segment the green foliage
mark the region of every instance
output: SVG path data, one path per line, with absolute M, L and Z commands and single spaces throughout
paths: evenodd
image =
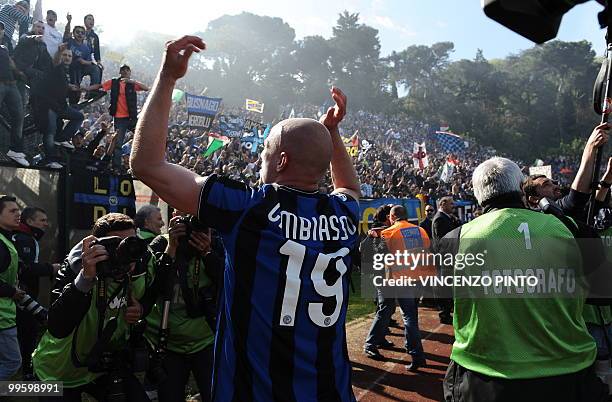
M 223 97 L 226 104 L 241 106 L 247 97 L 265 101 L 267 118 L 274 119 L 285 105 L 298 102 L 319 105 L 329 98 L 329 86 L 336 85 L 348 93 L 350 108 L 392 114 L 405 113 L 414 120 L 435 124 L 446 121 L 455 132 L 466 135 L 480 143 L 528 160 L 544 156 L 553 150 L 572 152 L 573 139 L 586 137 L 598 120 L 592 111 L 591 92 L 600 61 L 587 41 L 571 42 L 553 41 L 498 60 L 487 60 L 479 49 L 473 60 L 450 60 L 454 47 L 453 42 L 441 42 L 430 45 L 412 45 L 381 58 L 378 30 L 360 22 L 359 14 L 346 11 L 339 15 L 331 37 L 311 36 L 296 41 L 294 29 L 281 19 L 247 13 L 232 16 L 226 15 L 212 21 L 201 35 L 209 45 L 207 51 L 195 56 L 186 81 L 199 88 L 208 88 L 208 94 Z M 133 70 L 154 74 L 161 60 L 161 50 L 168 37 L 157 34 L 138 34 L 132 45 L 119 51 L 127 56 Z

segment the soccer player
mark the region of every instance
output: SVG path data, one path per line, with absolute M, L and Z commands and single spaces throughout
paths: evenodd
M 338 133 L 338 125 L 346 113 L 346 97 L 338 88 L 331 89 L 335 104 L 322 118 L 322 123 L 309 119 L 290 119 L 282 121 L 273 128 L 265 142 L 262 154 L 261 187 L 251 188 L 242 183 L 215 176 L 203 178 L 188 170 L 165 161 L 166 138 L 172 91 L 177 80 L 185 75 L 191 54 L 205 49 L 205 43 L 198 37 L 186 36 L 167 44 L 163 63 L 138 124 L 131 156 L 131 166 L 135 175 L 175 208 L 198 216 L 201 221 L 219 232 L 226 248 L 226 262 L 215 351 L 212 397 L 213 401 L 354 401 L 351 385 L 351 369 L 346 350 L 345 322 L 351 261 L 349 254 L 357 240 L 359 183 L 355 169 Z M 330 165 L 334 188 L 333 194 L 319 194 L 318 186 Z

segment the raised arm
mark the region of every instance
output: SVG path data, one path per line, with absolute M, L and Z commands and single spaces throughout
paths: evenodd
M 583 153 L 580 166 L 575 178 L 571 186 L 571 189 L 583 193 L 589 193 L 591 185 L 592 174 L 595 161 L 596 154 L 599 147 L 604 145 L 608 140 L 608 132 L 609 128 L 608 123 L 604 123 L 597 126 L 593 131 L 588 140 Z
M 184 76 L 187 70 L 189 59 L 193 52 L 199 52 L 206 47 L 201 38 L 193 36 L 185 36 L 178 40 L 167 42 L 162 66 L 153 85 L 151 93 L 146 102 L 139 119 L 137 126 L 130 157 L 130 164 L 133 174 L 156 192 L 162 199 L 175 208 L 194 215 L 197 214 L 200 190 L 204 179 L 193 172 L 180 166 L 169 163 L 165 160 L 168 119 L 171 106 L 171 94 L 177 80 Z
M 38 0 L 35 5 L 35 7 L 33 13 L 33 19 L 35 20 L 44 21 L 43 17 L 42 8 L 42 0 Z
M 340 89 L 334 87 L 331 91 L 332 97 L 336 104 L 334 107 L 329 108 L 326 114 L 322 116 L 320 121 L 327 127 L 330 132 L 333 146 L 331 163 L 330 164 L 332 181 L 334 186 L 334 192 L 342 192 L 350 195 L 358 201 L 361 194 L 358 176 L 351 157 L 347 152 L 339 132 L 338 126 L 346 113 L 347 98 Z
M 63 37 L 63 41 L 66 42 L 71 38 L 71 25 L 72 17 L 70 13 L 68 13 L 66 17 L 67 19 L 67 23 L 66 23 Z

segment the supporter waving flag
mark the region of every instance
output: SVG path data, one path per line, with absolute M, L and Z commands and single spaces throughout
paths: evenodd
M 436 131 L 434 135 L 436 140 L 445 152 L 449 153 L 453 153 L 462 152 L 465 146 L 464 141 L 462 137 L 456 134 L 448 132 L 442 131 Z

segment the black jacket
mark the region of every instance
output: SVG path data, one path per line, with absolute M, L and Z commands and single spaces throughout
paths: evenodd
M 430 239 L 432 239 L 432 220 L 428 217 L 427 217 L 418 225 L 425 230 Z
M 28 293 L 32 297 L 37 298 L 39 291 L 39 277 L 53 277 L 53 266 L 49 263 L 42 263 L 38 261 L 39 247 L 38 242 L 27 225 L 22 224 L 19 230 L 13 236 L 13 242 L 16 248 L 21 262 L 19 272 L 19 280 L 20 288 Z
M 432 235 L 432 249 L 437 252 L 439 243 L 442 238 L 448 233 L 461 225 L 459 221 L 454 218 L 451 218 L 440 210 L 438 210 L 433 218 L 431 231 Z
M 50 69 L 44 76 L 39 85 L 32 88 L 32 91 L 36 100 L 36 103 L 44 107 L 49 107 L 55 110 L 64 110 L 67 106 L 67 97 L 69 93 L 69 87 L 68 66 L 60 64 Z
M 45 43 L 41 42 L 27 36 L 20 38 L 15 50 L 14 49 L 13 59 L 18 69 L 28 77 L 29 83 L 36 79 L 40 79 L 49 71 L 53 68 L 53 62 L 47 50 Z
M 79 243 L 73 248 L 60 269 L 57 274 L 55 283 L 51 293 L 51 304 L 48 313 L 48 330 L 55 338 L 64 338 L 70 335 L 77 327 L 89 310 L 92 300 L 92 292 L 97 290 L 95 285 L 89 292 L 85 293 L 78 289 L 75 284 L 75 280 L 81 269 L 81 262 L 80 258 L 82 243 Z M 155 302 L 156 293 L 152 290 L 156 286 L 154 281 L 146 290 L 144 295 L 139 301 L 143 308 L 143 317 L 149 314 Z
M 97 62 L 101 62 L 100 45 L 99 38 L 95 31 L 93 29 L 89 31 L 87 31 L 85 40 L 93 51 L 94 58 Z

